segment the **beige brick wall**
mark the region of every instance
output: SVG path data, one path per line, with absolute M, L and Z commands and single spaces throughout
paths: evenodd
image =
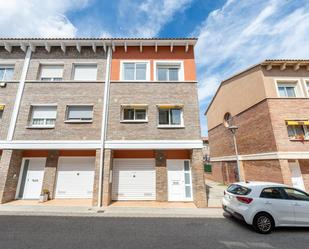
M 0 118 L 0 128 L 1 126 L 0 133 L 0 140 L 4 140 L 6 139 L 9 126 L 13 109 L 14 107 L 15 97 L 17 92 L 18 84 L 16 83 L 8 83 L 6 87 L 4 88 L 0 88 L 0 104 L 4 104 L 5 108 L 3 112 L 2 118 Z
M 199 208 L 207 207 L 207 203 L 206 188 L 204 180 L 203 160 L 203 156 L 202 149 L 194 149 L 192 150 L 191 159 L 191 166 L 192 180 L 193 196 L 195 205 Z
M 8 202 L 15 199 L 16 191 L 21 168 L 22 158 L 22 151 L 20 150 L 3 150 L 0 162 L 0 204 Z
M 289 139 L 285 120 L 300 120 L 304 119 L 309 120 L 309 99 L 269 99 L 268 102 L 274 133 L 276 140 L 278 151 L 300 151 L 309 152 L 309 141 L 293 141 Z
M 155 157 L 156 177 L 156 200 L 159 201 L 167 201 L 168 199 L 168 187 L 167 164 L 166 151 L 162 150 L 156 150 L 155 153 Z
M 46 51 L 44 47 L 37 47 L 35 53 L 33 53 L 31 59 L 27 76 L 27 81 L 39 80 L 40 76 L 40 64 L 49 63 L 57 63 L 64 65 L 63 76 L 63 80 L 72 80 L 73 72 L 74 66 L 73 68 L 74 63 L 82 63 L 84 62 L 97 64 L 98 69 L 97 76 L 97 80 L 105 80 L 106 57 L 106 53 L 104 52 L 102 47 L 98 47 L 96 53 L 94 53 L 91 47 L 83 47 L 80 54 L 76 49 L 76 47 L 67 47 L 65 54 L 60 47 L 52 47 L 50 53 Z
M 101 150 L 96 150 L 95 165 L 94 179 L 93 192 L 92 204 L 93 206 L 97 206 L 98 204 L 98 199 L 99 183 L 100 165 L 101 161 L 100 160 Z
M 110 174 L 113 167 L 113 151 L 109 149 L 105 149 L 104 152 L 104 160 L 103 185 L 103 189 L 102 206 L 108 206 L 111 202 L 112 182 L 111 184 L 110 179 L 111 175 Z
M 199 119 L 199 111 L 197 95 L 197 83 L 191 83 L 124 83 L 116 82 L 111 84 L 108 130 L 108 140 L 120 140 L 124 139 L 131 140 L 164 140 L 201 139 Z M 185 129 L 158 129 L 157 127 L 158 119 L 157 104 L 184 104 L 183 112 Z M 148 123 L 121 123 L 121 104 L 148 104 Z
M 49 198 L 54 198 L 55 192 L 55 188 L 56 180 L 57 170 L 59 155 L 59 151 L 55 150 L 51 151 L 49 151 L 46 160 L 46 164 L 44 170 L 44 175 L 42 187 L 42 192 L 45 188 L 46 189 L 50 192 Z
M 104 90 L 104 83 L 26 83 L 15 130 L 14 139 L 19 140 L 78 140 L 96 140 L 100 139 L 101 135 L 102 105 Z M 31 104 L 57 104 L 57 117 L 55 127 L 54 129 L 28 129 L 29 121 L 29 117 Z M 69 104 L 93 104 L 93 122 L 81 124 L 79 123 L 65 123 L 66 107 Z
M 239 154 L 250 154 L 272 152 L 277 150 L 274 136 L 271 124 L 271 120 L 268 108 L 268 102 L 265 100 L 234 117 L 233 118 L 233 124 L 239 127 L 236 134 L 238 149 Z M 235 153 L 232 136 L 231 132 L 222 124 L 209 131 L 209 136 L 210 156 L 214 157 L 234 155 Z

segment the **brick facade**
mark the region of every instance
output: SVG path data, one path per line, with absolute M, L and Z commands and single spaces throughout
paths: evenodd
M 306 191 L 309 192 L 309 160 L 299 160 L 299 163 L 303 179 Z
M 156 177 L 156 200 L 159 201 L 167 201 L 168 199 L 168 194 L 167 165 L 167 155 L 166 151 L 162 150 L 156 150 L 155 153 L 155 157 Z
M 98 205 L 98 201 L 99 183 L 100 172 L 101 154 L 101 150 L 96 150 L 95 157 L 95 165 L 94 180 L 93 191 L 92 204 L 93 206 L 97 206 Z
M 203 159 L 203 154 L 202 149 L 193 149 L 192 151 L 191 158 L 191 162 L 192 180 L 193 196 L 195 205 L 200 208 L 207 207 L 206 188 L 204 180 Z
M 103 182 L 103 191 L 102 204 L 103 206 L 107 206 L 111 203 L 111 199 L 112 183 L 110 180 L 111 176 L 111 171 L 113 168 L 113 151 L 109 149 L 105 149 L 104 152 L 104 163 Z
M 109 112 L 108 133 L 108 140 L 171 140 L 201 139 L 199 120 L 199 112 L 197 94 L 197 83 L 154 83 L 150 82 L 144 83 L 136 83 L 132 82 L 128 83 L 116 82 L 111 84 Z M 157 126 L 158 122 L 158 114 L 157 105 L 160 104 L 176 104 L 183 105 L 184 128 L 159 129 Z M 125 104 L 144 104 L 148 105 L 148 122 L 142 123 L 124 123 L 120 122 L 121 118 L 121 105 Z
M 57 170 L 59 155 L 59 151 L 55 150 L 53 150 L 48 152 L 48 155 L 46 159 L 46 163 L 44 171 L 44 175 L 42 187 L 42 191 L 45 189 L 49 191 L 50 195 L 49 194 L 49 198 L 54 198 L 55 194 L 55 188 L 56 180 Z
M 15 198 L 17 187 L 22 161 L 22 151 L 20 150 L 3 150 L 0 162 L 0 204 L 8 202 L 14 200 Z

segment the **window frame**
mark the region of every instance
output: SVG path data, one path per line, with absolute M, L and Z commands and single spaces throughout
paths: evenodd
M 150 81 L 150 60 L 121 60 L 120 63 L 120 75 L 119 79 L 122 81 L 129 82 L 145 82 Z M 126 63 L 146 63 L 146 79 L 144 80 L 135 80 L 137 79 L 129 80 L 125 80 L 124 77 L 124 64 Z M 134 75 L 135 77 L 133 78 L 136 78 L 136 65 L 135 67 Z
M 279 98 L 292 98 L 290 99 L 296 98 L 300 98 L 304 97 L 304 93 L 302 87 L 300 83 L 300 79 L 296 78 L 281 78 L 279 79 L 275 79 L 275 81 L 277 96 Z M 294 89 L 295 97 L 281 96 L 280 97 L 279 86 L 281 85 L 285 87 L 294 87 Z
M 144 123 L 148 122 L 148 105 L 121 105 L 121 115 L 120 122 L 123 123 Z M 124 119 L 124 110 L 127 109 L 134 109 L 134 119 L 132 120 L 128 119 Z M 145 119 L 136 119 L 136 110 L 145 110 L 146 114 L 146 115 Z
M 152 63 L 154 63 L 153 69 L 154 81 L 159 82 L 180 82 L 185 81 L 184 76 L 184 62 L 181 60 L 156 60 Z M 170 79 L 164 80 L 158 80 L 158 67 L 159 67 L 161 66 L 159 65 L 169 67 L 167 66 L 177 67 L 179 68 L 178 73 L 178 80 L 168 80 Z
M 94 106 L 93 104 L 67 104 L 66 106 L 65 117 L 65 121 L 63 122 L 68 123 L 91 123 L 93 122 Z M 68 119 L 69 113 L 69 108 L 72 107 L 79 107 L 77 106 L 86 107 L 84 106 L 88 107 L 92 107 L 92 117 L 90 121 L 90 119 L 88 120 L 77 119 L 73 120 Z
M 175 105 L 165 106 L 167 105 L 157 105 L 157 127 L 160 128 L 184 128 L 184 113 L 183 106 Z M 171 124 L 171 110 L 174 109 L 179 109 L 181 110 L 180 115 L 180 119 L 181 123 L 179 124 Z M 159 114 L 160 109 L 168 109 L 169 111 L 169 124 L 160 124 L 160 112 Z
M 65 79 L 63 78 L 64 72 L 64 63 L 55 63 L 57 62 L 53 63 L 43 62 L 44 63 L 40 63 L 39 68 L 39 81 L 48 82 L 61 82 Z M 43 67 L 54 67 L 52 66 L 57 66 L 62 67 L 62 76 L 60 81 L 59 79 L 61 78 L 56 77 L 50 78 L 52 80 L 46 80 L 49 79 L 49 78 L 46 78 L 42 79 L 42 71 Z
M 0 82 L 3 82 L 12 81 L 14 76 L 15 64 L 0 64 L 0 69 L 5 69 L 5 72 L 2 79 L 0 79 Z M 12 69 L 13 71 L 12 78 L 8 80 L 6 80 L 4 79 L 6 74 L 6 69 Z
M 30 111 L 29 115 L 28 124 L 27 128 L 36 129 L 54 129 L 56 125 L 57 115 L 58 115 L 57 104 L 31 104 L 30 107 Z M 35 107 L 55 107 L 56 111 L 56 114 L 55 121 L 53 125 L 45 125 L 47 124 L 41 125 L 34 125 L 33 122 L 33 116 L 34 112 L 33 111 Z M 43 120 L 45 120 L 44 123 L 46 123 L 46 119 Z
M 79 82 L 94 82 L 98 81 L 98 64 L 94 62 L 74 62 L 72 66 L 72 69 L 71 80 Z M 75 79 L 75 73 L 76 67 L 78 67 L 79 66 L 95 66 L 96 68 L 96 79 L 92 80 L 87 79 L 83 80 L 79 79 Z
M 294 131 L 295 130 L 295 126 L 301 126 L 303 130 L 304 134 L 304 139 L 307 140 L 309 139 L 309 125 L 303 125 L 305 124 L 297 125 L 290 125 L 286 124 L 288 137 L 291 140 L 297 140 L 301 139 L 296 137 L 298 136 L 296 136 L 293 137 L 289 136 L 289 127 L 293 127 Z M 299 121 L 301 120 L 296 120 Z M 305 121 L 307 121 L 306 119 Z
M 306 92 L 306 96 L 309 97 L 309 78 L 305 78 L 303 79 L 304 83 Z

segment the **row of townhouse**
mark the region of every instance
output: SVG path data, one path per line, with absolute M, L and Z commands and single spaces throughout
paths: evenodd
M 238 173 L 232 135 L 228 127 L 237 125 L 236 142 L 239 154 L 241 177 L 245 180 L 271 181 L 288 184 L 309 191 L 309 60 L 266 60 L 261 63 L 241 72 L 222 82 L 206 112 L 208 121 L 210 152 L 212 168 L 211 172 L 206 174 L 206 177 L 222 182 L 229 183 L 238 179 Z
M 187 39 L 0 39 L 0 204 L 17 199 L 39 199 L 43 190 L 49 192 L 51 198 L 90 198 L 95 206 L 107 206 L 114 200 L 186 201 L 195 203 L 197 207 L 205 207 L 207 203 L 203 175 L 202 161 L 203 161 L 195 69 L 194 48 L 197 39 Z

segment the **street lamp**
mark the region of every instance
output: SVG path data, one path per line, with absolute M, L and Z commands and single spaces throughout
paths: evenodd
M 241 175 L 240 172 L 240 164 L 238 152 L 237 145 L 236 136 L 236 132 L 238 128 L 238 126 L 231 126 L 231 125 L 227 127 L 231 132 L 233 136 L 233 140 L 235 151 L 236 159 L 237 163 L 238 179 L 240 181 L 242 181 L 243 180 Z

